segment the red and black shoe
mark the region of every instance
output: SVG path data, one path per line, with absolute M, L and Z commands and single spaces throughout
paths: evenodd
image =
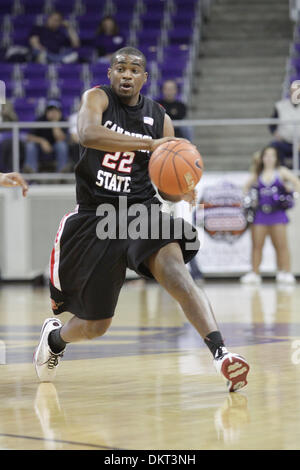
M 227 388 L 229 392 L 234 392 L 246 386 L 247 384 L 247 377 L 250 367 L 245 358 L 239 355 L 234 353 L 230 353 L 225 347 L 220 347 L 217 351 L 215 356 L 214 363 L 216 369 L 218 373 L 222 374 L 225 379 L 227 383 Z

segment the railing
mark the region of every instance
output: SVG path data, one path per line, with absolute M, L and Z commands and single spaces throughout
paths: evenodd
M 178 121 L 173 121 L 174 127 L 189 126 L 187 127 L 214 126 L 252 126 L 288 124 L 294 126 L 293 143 L 293 169 L 296 174 L 300 174 L 299 156 L 300 134 L 299 130 L 300 126 L 300 120 L 281 120 L 277 118 L 254 118 L 252 119 L 212 119 L 208 120 L 200 119 L 190 119 Z M 69 122 L 65 121 L 63 122 L 0 122 L 0 129 L 12 129 L 12 144 L 13 156 L 12 161 L 13 171 L 20 172 L 20 154 L 19 149 L 20 133 L 20 129 L 52 128 L 54 127 L 65 128 L 69 128 L 70 126 Z M 74 180 L 74 173 L 30 173 L 30 179 L 41 180 L 55 180 L 59 179 L 68 180 Z

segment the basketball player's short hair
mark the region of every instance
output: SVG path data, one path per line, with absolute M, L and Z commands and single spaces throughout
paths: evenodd
M 131 55 L 139 57 L 142 61 L 144 67 L 146 70 L 146 58 L 144 54 L 139 50 L 138 49 L 133 47 L 128 46 L 123 48 L 122 48 L 113 53 L 113 54 L 111 58 L 110 65 L 112 66 L 116 60 L 117 56 L 122 54 L 125 55 Z

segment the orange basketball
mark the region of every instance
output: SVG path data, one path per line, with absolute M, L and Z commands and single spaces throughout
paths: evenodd
M 201 155 L 191 143 L 181 140 L 176 141 L 174 140 L 160 145 L 152 154 L 149 163 L 149 174 L 152 181 L 158 189 L 167 194 L 172 195 L 181 195 L 194 189 L 201 177 L 203 172 L 203 163 Z

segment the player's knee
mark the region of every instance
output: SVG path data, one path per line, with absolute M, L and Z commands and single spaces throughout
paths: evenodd
M 113 318 L 109 318 L 107 319 L 92 321 L 87 320 L 84 322 L 83 329 L 84 335 L 87 339 L 91 339 L 104 335 L 105 333 L 108 329 L 111 323 L 112 319 Z

